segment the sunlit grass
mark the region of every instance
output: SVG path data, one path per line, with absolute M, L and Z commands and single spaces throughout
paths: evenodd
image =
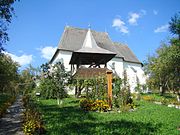
M 67 98 L 63 100 L 63 106 L 57 106 L 56 100 L 39 100 L 39 106 L 41 110 L 47 131 L 47 135 L 54 135 L 65 134 L 69 135 L 74 134 L 90 134 L 88 135 L 97 134 L 124 134 L 128 135 L 134 134 L 132 135 L 138 134 L 147 135 L 151 134 L 176 135 L 180 134 L 180 133 L 177 129 L 180 125 L 180 110 L 173 108 L 169 108 L 162 105 L 158 105 L 151 103 L 143 101 L 138 102 L 140 105 L 136 111 L 123 113 L 113 112 L 100 113 L 94 112 L 86 112 L 82 111 L 79 107 L 79 99 L 71 98 Z

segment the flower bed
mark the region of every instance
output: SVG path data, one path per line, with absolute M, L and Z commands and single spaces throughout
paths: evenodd
M 96 111 L 103 112 L 107 112 L 109 108 L 109 106 L 106 101 L 101 100 L 97 100 L 93 101 L 93 100 L 84 99 L 80 101 L 80 106 L 83 110 L 88 111 Z

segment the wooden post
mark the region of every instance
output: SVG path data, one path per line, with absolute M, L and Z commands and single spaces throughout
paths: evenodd
M 111 110 L 112 106 L 112 72 L 113 71 L 110 70 L 106 71 L 107 76 L 107 80 L 108 92 L 108 103 Z

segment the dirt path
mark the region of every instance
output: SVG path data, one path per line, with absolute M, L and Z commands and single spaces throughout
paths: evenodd
M 20 95 L 16 100 L 13 105 L 8 108 L 7 111 L 6 115 L 2 118 L 0 120 L 0 135 L 24 135 L 24 134 L 21 127 L 22 123 L 22 110 L 23 112 L 22 99 Z

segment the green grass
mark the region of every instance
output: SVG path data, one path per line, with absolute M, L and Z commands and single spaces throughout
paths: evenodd
M 177 129 L 180 125 L 180 110 L 173 108 L 169 108 L 165 106 L 161 105 L 157 105 L 149 102 L 141 101 L 140 100 L 138 109 L 134 112 L 119 113 L 113 112 L 108 113 L 86 112 L 82 111 L 79 107 L 79 100 L 74 98 L 65 98 L 64 101 L 63 106 L 60 107 L 56 105 L 56 100 L 40 100 L 38 104 L 43 115 L 43 120 L 44 120 L 48 135 L 77 135 L 81 134 L 88 135 L 86 134 L 93 135 L 106 135 L 110 134 L 115 135 L 144 135 L 154 134 L 163 135 L 179 135 L 180 133 Z
M 0 94 L 0 108 L 11 96 L 6 94 Z

